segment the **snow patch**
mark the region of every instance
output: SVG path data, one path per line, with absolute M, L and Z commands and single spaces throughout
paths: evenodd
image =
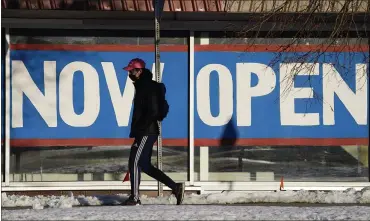
M 35 209 L 44 209 L 44 206 L 39 202 L 35 202 L 37 203 L 33 203 L 32 208 Z
M 85 207 L 66 209 L 55 209 L 33 210 L 28 209 L 14 210 L 2 210 L 2 218 L 5 220 L 369 220 L 370 206 L 326 206 L 322 207 L 318 206 L 259 206 L 237 206 L 231 205 L 227 206 L 223 205 L 185 205 L 181 206 L 169 205 L 152 205 L 150 206 L 133 206 L 123 207 L 119 206 L 113 207 L 109 206 L 105 207 Z
M 359 191 L 351 188 L 344 191 L 292 191 L 270 192 L 237 192 L 233 191 L 220 193 L 215 193 L 199 195 L 193 194 L 185 196 L 183 203 L 188 205 L 197 204 L 238 204 L 261 203 L 310 203 L 314 204 L 318 203 L 329 204 L 366 204 L 370 203 L 370 187 L 366 187 Z M 74 206 L 87 206 L 112 205 L 121 204 L 129 197 L 124 194 L 97 196 L 86 196 L 80 195 L 75 197 L 71 191 L 67 196 L 43 196 L 41 195 L 32 197 L 15 195 L 8 195 L 2 192 L 2 207 L 24 207 L 28 206 L 37 209 L 41 209 L 45 207 L 52 208 L 70 208 Z M 149 197 L 142 194 L 141 199 L 142 204 L 162 204 L 173 205 L 177 202 L 174 196 L 154 197 Z
M 344 203 L 369 203 L 370 197 L 370 190 L 365 190 L 357 191 L 353 189 L 348 189 L 345 191 L 303 191 L 305 190 L 297 191 L 266 192 L 257 192 L 245 193 L 231 192 L 217 193 L 201 195 L 193 195 L 184 199 L 184 204 L 220 204 L 255 203 L 322 203 L 326 204 L 337 203 L 339 204 Z

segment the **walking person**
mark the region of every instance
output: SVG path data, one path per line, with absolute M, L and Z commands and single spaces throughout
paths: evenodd
M 129 198 L 125 203 L 127 205 L 140 205 L 141 203 L 139 197 L 139 188 L 141 177 L 140 175 L 141 171 L 147 174 L 158 181 L 166 185 L 171 189 L 177 200 L 177 205 L 181 205 L 184 195 L 185 183 L 175 183 L 173 180 L 160 170 L 151 164 L 152 149 L 154 144 L 157 140 L 159 134 L 159 130 L 157 120 L 161 121 L 167 115 L 168 109 L 168 105 L 165 99 L 165 85 L 152 80 L 153 75 L 150 70 L 145 68 L 145 62 L 139 58 L 135 58 L 130 61 L 127 67 L 123 68 L 124 70 L 128 71 L 129 77 L 133 82 L 135 89 L 135 95 L 133 103 L 133 111 L 131 125 L 130 138 L 135 138 L 131 148 L 129 160 L 129 168 L 131 188 L 131 194 Z

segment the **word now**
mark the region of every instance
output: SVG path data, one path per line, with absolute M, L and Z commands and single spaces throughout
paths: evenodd
M 319 75 L 320 66 L 322 67 L 323 103 L 323 125 L 335 125 L 335 120 L 334 116 L 335 112 L 334 99 L 335 95 L 339 98 L 358 125 L 367 125 L 367 92 L 368 88 L 366 71 L 367 65 L 361 63 L 355 64 L 356 90 L 351 90 L 334 66 L 328 63 L 280 63 L 279 83 L 274 69 L 265 64 L 257 63 L 236 63 L 236 112 L 237 126 L 252 126 L 252 98 L 264 96 L 274 91 L 278 83 L 280 87 L 280 117 L 281 125 L 296 125 L 305 126 L 320 125 L 320 118 L 319 113 L 295 113 L 295 99 L 313 99 L 313 87 L 295 87 L 294 82 L 294 76 L 305 75 Z M 99 115 L 100 109 L 100 89 L 99 74 L 95 68 L 88 63 L 80 61 L 71 62 L 64 67 L 58 75 L 56 68 L 56 61 L 44 61 L 44 94 L 32 78 L 23 61 L 19 60 L 12 60 L 12 128 L 18 128 L 23 127 L 23 97 L 26 96 L 34 106 L 48 127 L 57 127 L 57 101 L 59 101 L 59 113 L 62 120 L 67 124 L 73 127 L 88 127 L 94 124 Z M 197 111 L 200 118 L 204 123 L 210 126 L 221 126 L 227 124 L 234 114 L 233 83 L 232 74 L 226 66 L 219 64 L 207 64 L 196 74 L 196 85 Z M 123 92 L 121 92 L 113 62 L 101 62 L 102 67 L 113 107 L 118 127 L 128 127 L 134 93 L 133 83 L 127 78 Z M 83 112 L 78 114 L 74 111 L 73 100 L 74 76 L 75 72 L 81 72 L 84 80 L 83 89 L 84 105 Z M 210 76 L 212 72 L 217 72 L 219 80 L 219 116 L 213 116 L 211 112 L 210 89 Z M 258 82 L 255 86 L 251 86 L 252 74 L 257 76 Z M 164 63 L 161 63 L 161 78 L 163 74 Z M 59 76 L 59 87 L 57 87 L 57 76 Z
M 100 87 L 99 76 L 95 68 L 86 62 L 75 61 L 70 63 L 63 68 L 59 76 L 59 110 L 62 120 L 67 124 L 74 127 L 87 127 L 92 125 L 98 117 L 100 110 L 100 95 L 99 91 Z M 44 61 L 44 95 L 40 90 L 32 79 L 23 61 L 13 60 L 12 65 L 12 127 L 15 128 L 23 127 L 23 95 L 27 96 L 39 113 L 49 127 L 57 127 L 57 100 L 56 61 Z M 101 62 L 114 110 L 118 126 L 128 126 L 134 92 L 134 88 L 131 80 L 127 77 L 125 88 L 122 94 L 121 93 L 115 69 L 112 62 Z M 73 80 L 75 72 L 82 72 L 84 80 L 84 109 L 82 113 L 76 114 L 73 104 Z M 162 74 L 164 65 L 162 62 L 160 70 Z M 156 66 L 153 65 L 153 73 Z

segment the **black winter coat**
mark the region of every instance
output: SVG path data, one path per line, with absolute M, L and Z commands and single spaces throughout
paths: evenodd
M 134 105 L 132 118 L 131 125 L 130 138 L 132 138 L 149 135 L 159 135 L 159 130 L 157 121 L 159 113 L 158 99 L 157 88 L 157 82 L 153 81 L 152 78 L 153 74 L 147 69 L 143 69 L 143 73 L 141 75 L 139 79 L 134 82 L 135 91 L 135 95 L 133 105 Z

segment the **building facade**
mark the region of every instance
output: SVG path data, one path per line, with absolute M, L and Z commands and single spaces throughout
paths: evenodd
M 197 1 L 166 1 L 161 23 L 161 77 L 167 88 L 167 98 L 170 105 L 169 115 L 163 122 L 163 168 L 174 180 L 186 182 L 187 190 L 206 192 L 230 190 L 246 191 L 255 190 L 279 190 L 282 179 L 286 190 L 313 189 L 327 190 L 332 189 L 361 188 L 369 185 L 368 117 L 369 103 L 369 1 Z M 2 44 L 2 140 L 2 191 L 53 190 L 128 190 L 130 184 L 121 182 L 127 169 L 130 147 L 132 140 L 128 138 L 134 88 L 123 68 L 132 58 L 139 57 L 145 60 L 148 68 L 154 70 L 154 25 L 151 1 L 3 1 Z M 141 188 L 145 190 L 157 190 L 157 183 L 143 174 Z M 156 147 L 154 147 L 152 163 L 156 165 Z

